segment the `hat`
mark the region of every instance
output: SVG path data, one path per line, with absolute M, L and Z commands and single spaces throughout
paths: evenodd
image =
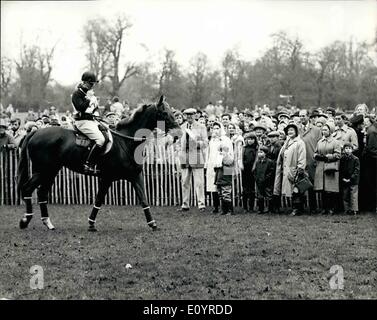
M 333 122 L 327 121 L 324 125 L 325 127 L 326 125 L 329 129 L 331 135 L 335 130 L 335 124 L 334 126 Z
M 279 121 L 280 121 L 282 117 L 286 117 L 288 120 L 290 117 L 290 115 L 288 113 L 284 112 L 279 112 L 277 115 Z
M 284 119 L 282 120 L 280 120 L 278 124 L 279 125 L 283 123 L 286 125 L 288 124 L 288 121 Z
M 318 117 L 322 117 L 323 118 L 328 119 L 328 115 L 327 115 L 323 113 L 319 113 Z
M 265 131 L 266 133 L 267 129 L 264 125 L 258 124 L 254 127 L 254 131 L 258 129 L 261 129 Z
M 105 117 L 111 116 L 112 115 L 116 115 L 116 113 L 114 112 L 109 111 L 111 112 L 106 113 Z
M 359 115 L 356 115 L 352 117 L 351 117 L 350 121 L 352 125 L 355 125 L 362 124 L 364 120 L 364 118 L 362 114 L 357 114 Z
M 262 151 L 267 154 L 269 151 L 268 147 L 264 146 L 262 146 L 258 149 L 261 151 Z
M 326 112 L 331 112 L 331 113 L 334 117 L 335 113 L 335 109 L 332 107 L 328 107 L 327 109 L 326 107 Z
M 244 140 L 252 138 L 256 139 L 256 136 L 254 132 L 247 132 L 246 134 L 245 132 L 244 139 Z
M 96 77 L 94 73 L 89 71 L 87 71 L 83 73 L 81 80 L 87 82 L 93 83 L 97 83 L 99 82 Z
M 292 114 L 290 118 L 293 119 L 295 117 L 299 117 L 299 111 L 296 111 L 293 115 Z
M 313 110 L 311 114 L 310 113 L 309 118 L 318 117 L 320 116 L 320 114 L 318 110 Z
M 197 110 L 194 108 L 190 108 L 186 109 L 182 112 L 187 115 L 188 114 L 193 114 L 197 113 Z
M 299 133 L 297 125 L 294 123 L 289 123 L 284 129 L 285 134 L 288 134 L 288 129 L 290 128 L 294 128 L 296 132 L 296 136 L 298 136 Z
M 351 147 L 353 149 L 354 148 L 352 144 L 353 143 L 347 142 L 345 144 L 344 142 L 343 149 L 347 147 Z
M 279 135 L 280 135 L 278 131 L 273 131 L 269 133 L 266 135 L 269 137 L 279 137 Z
M 320 116 L 322 117 L 319 117 L 316 121 L 317 124 L 319 122 L 322 123 L 323 126 L 327 121 L 324 117 Z

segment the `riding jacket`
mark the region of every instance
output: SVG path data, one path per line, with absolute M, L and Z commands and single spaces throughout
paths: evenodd
M 77 113 L 75 113 L 74 118 L 76 120 L 94 120 L 93 114 L 84 112 L 90 107 L 90 100 L 87 99 L 86 95 L 88 91 L 89 90 L 79 85 L 73 93 L 72 96 L 72 103 Z

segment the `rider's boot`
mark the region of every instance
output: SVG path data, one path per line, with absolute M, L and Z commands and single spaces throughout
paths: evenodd
M 99 173 L 99 172 L 100 171 L 96 170 L 95 165 L 102 150 L 102 148 L 100 145 L 96 144 L 95 143 L 90 151 L 88 156 L 84 165 L 84 172 L 87 173 L 94 173 L 92 174 Z

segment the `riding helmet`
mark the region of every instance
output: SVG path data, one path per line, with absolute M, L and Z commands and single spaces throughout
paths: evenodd
M 81 80 L 87 82 L 93 83 L 97 83 L 99 82 L 96 77 L 94 73 L 89 71 L 87 71 L 83 73 Z

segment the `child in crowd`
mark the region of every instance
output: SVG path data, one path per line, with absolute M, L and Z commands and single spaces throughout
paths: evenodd
M 222 211 L 221 215 L 233 214 L 232 191 L 232 182 L 234 163 L 234 158 L 233 145 L 231 141 L 228 137 L 224 136 L 219 147 L 219 154 L 217 162 L 215 166 L 215 183 L 217 187 L 219 198 L 221 202 Z
M 257 191 L 258 206 L 259 214 L 265 213 L 264 209 L 264 205 L 266 200 L 268 201 L 268 211 L 272 213 L 273 211 L 273 203 L 272 198 L 274 183 L 275 165 L 274 161 L 268 158 L 267 155 L 269 151 L 268 147 L 264 146 L 261 146 L 258 151 L 258 156 L 255 169 L 255 176 Z
M 353 145 L 350 143 L 345 143 L 343 147 L 343 152 L 342 156 L 340 160 L 340 181 L 343 198 L 344 209 L 346 214 L 356 214 L 358 211 L 358 188 L 360 172 L 360 162 L 358 158 L 353 153 Z
M 254 132 L 249 132 L 244 135 L 245 144 L 242 151 L 242 165 L 239 166 L 242 171 L 242 176 L 243 198 L 243 208 L 245 213 L 249 213 L 253 212 L 254 207 L 255 195 L 255 179 L 254 175 L 255 165 L 257 154 L 258 145 L 257 138 Z

